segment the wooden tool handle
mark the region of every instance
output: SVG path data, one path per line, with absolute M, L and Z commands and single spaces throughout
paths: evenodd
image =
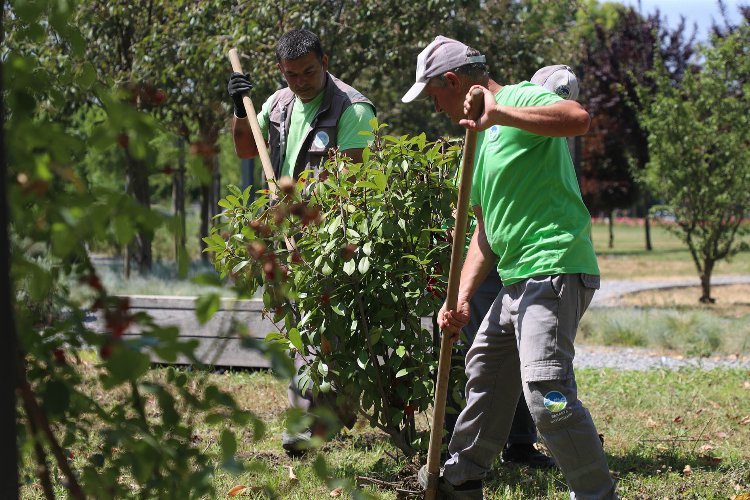
M 252 131 L 262 165 L 264 173 L 268 182 L 269 189 L 273 198 L 277 197 L 278 188 L 276 182 L 274 172 L 263 135 L 258 122 L 254 106 L 249 95 L 245 94 L 242 99 L 247 115 L 247 120 Z M 241 65 L 237 49 L 233 48 L 229 50 L 228 55 L 233 71 L 244 74 Z
M 243 97 L 243 102 L 247 116 L 247 120 L 251 128 L 268 185 L 271 199 L 278 198 L 278 188 L 273 169 L 264 138 L 258 122 L 254 106 L 250 97 L 246 93 Z M 237 49 L 233 48 L 228 51 L 228 55 L 233 71 L 244 74 L 241 65 Z M 286 247 L 290 252 L 296 249 L 296 243 L 293 237 L 285 236 Z
M 446 296 L 446 307 L 450 310 L 456 310 L 466 233 L 466 225 L 473 172 L 477 131 L 467 130 L 465 137 L 457 204 L 452 246 L 448 286 Z M 452 336 L 444 334 L 441 337 L 441 343 L 432 420 L 427 466 L 428 474 L 428 483 L 425 496 L 426 500 L 435 500 L 437 493 L 437 483 L 439 478 L 440 460 L 446 403 L 453 343 Z M 471 94 L 472 100 L 471 106 L 472 114 L 471 119 L 477 120 L 483 112 L 483 92 L 479 89 L 474 89 Z

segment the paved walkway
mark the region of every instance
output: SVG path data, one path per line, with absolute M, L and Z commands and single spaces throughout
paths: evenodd
M 590 307 L 604 307 L 617 306 L 619 297 L 625 294 L 654 289 L 700 286 L 700 280 L 696 277 L 687 278 L 649 279 L 633 280 L 602 280 L 601 289 L 595 294 Z M 750 283 L 750 274 L 745 275 L 736 275 L 714 276 L 711 281 L 712 285 L 720 285 Z

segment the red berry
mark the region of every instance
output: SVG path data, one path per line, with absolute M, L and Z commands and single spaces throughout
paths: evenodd
M 55 348 L 52 353 L 57 363 L 62 365 L 66 364 L 66 361 L 64 349 L 60 348 Z
M 123 148 L 127 148 L 129 144 L 129 136 L 125 133 L 119 133 L 117 137 L 117 142 L 119 146 Z
M 112 353 L 112 345 L 109 343 L 103 345 L 100 349 L 100 357 L 103 359 L 108 359 L 111 357 Z

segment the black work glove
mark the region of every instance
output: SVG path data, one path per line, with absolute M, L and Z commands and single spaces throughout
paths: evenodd
M 243 102 L 243 95 L 250 90 L 253 86 L 249 79 L 249 74 L 242 74 L 237 72 L 233 72 L 229 79 L 227 88 L 229 96 L 232 98 L 234 106 L 234 113 L 236 117 L 243 118 L 247 116 L 247 115 Z

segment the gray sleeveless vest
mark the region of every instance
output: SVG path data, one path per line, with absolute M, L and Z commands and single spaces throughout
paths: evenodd
M 373 104 L 363 95 L 355 89 L 328 73 L 322 102 L 302 143 L 293 172 L 295 178 L 305 169 L 315 169 L 327 158 L 329 149 L 337 145 L 337 124 L 342 114 L 353 103 L 366 103 L 375 109 Z M 295 97 L 294 93 L 287 87 L 276 92 L 269 111 L 269 135 L 270 157 L 276 178 L 279 177 L 285 153 L 288 134 Z

